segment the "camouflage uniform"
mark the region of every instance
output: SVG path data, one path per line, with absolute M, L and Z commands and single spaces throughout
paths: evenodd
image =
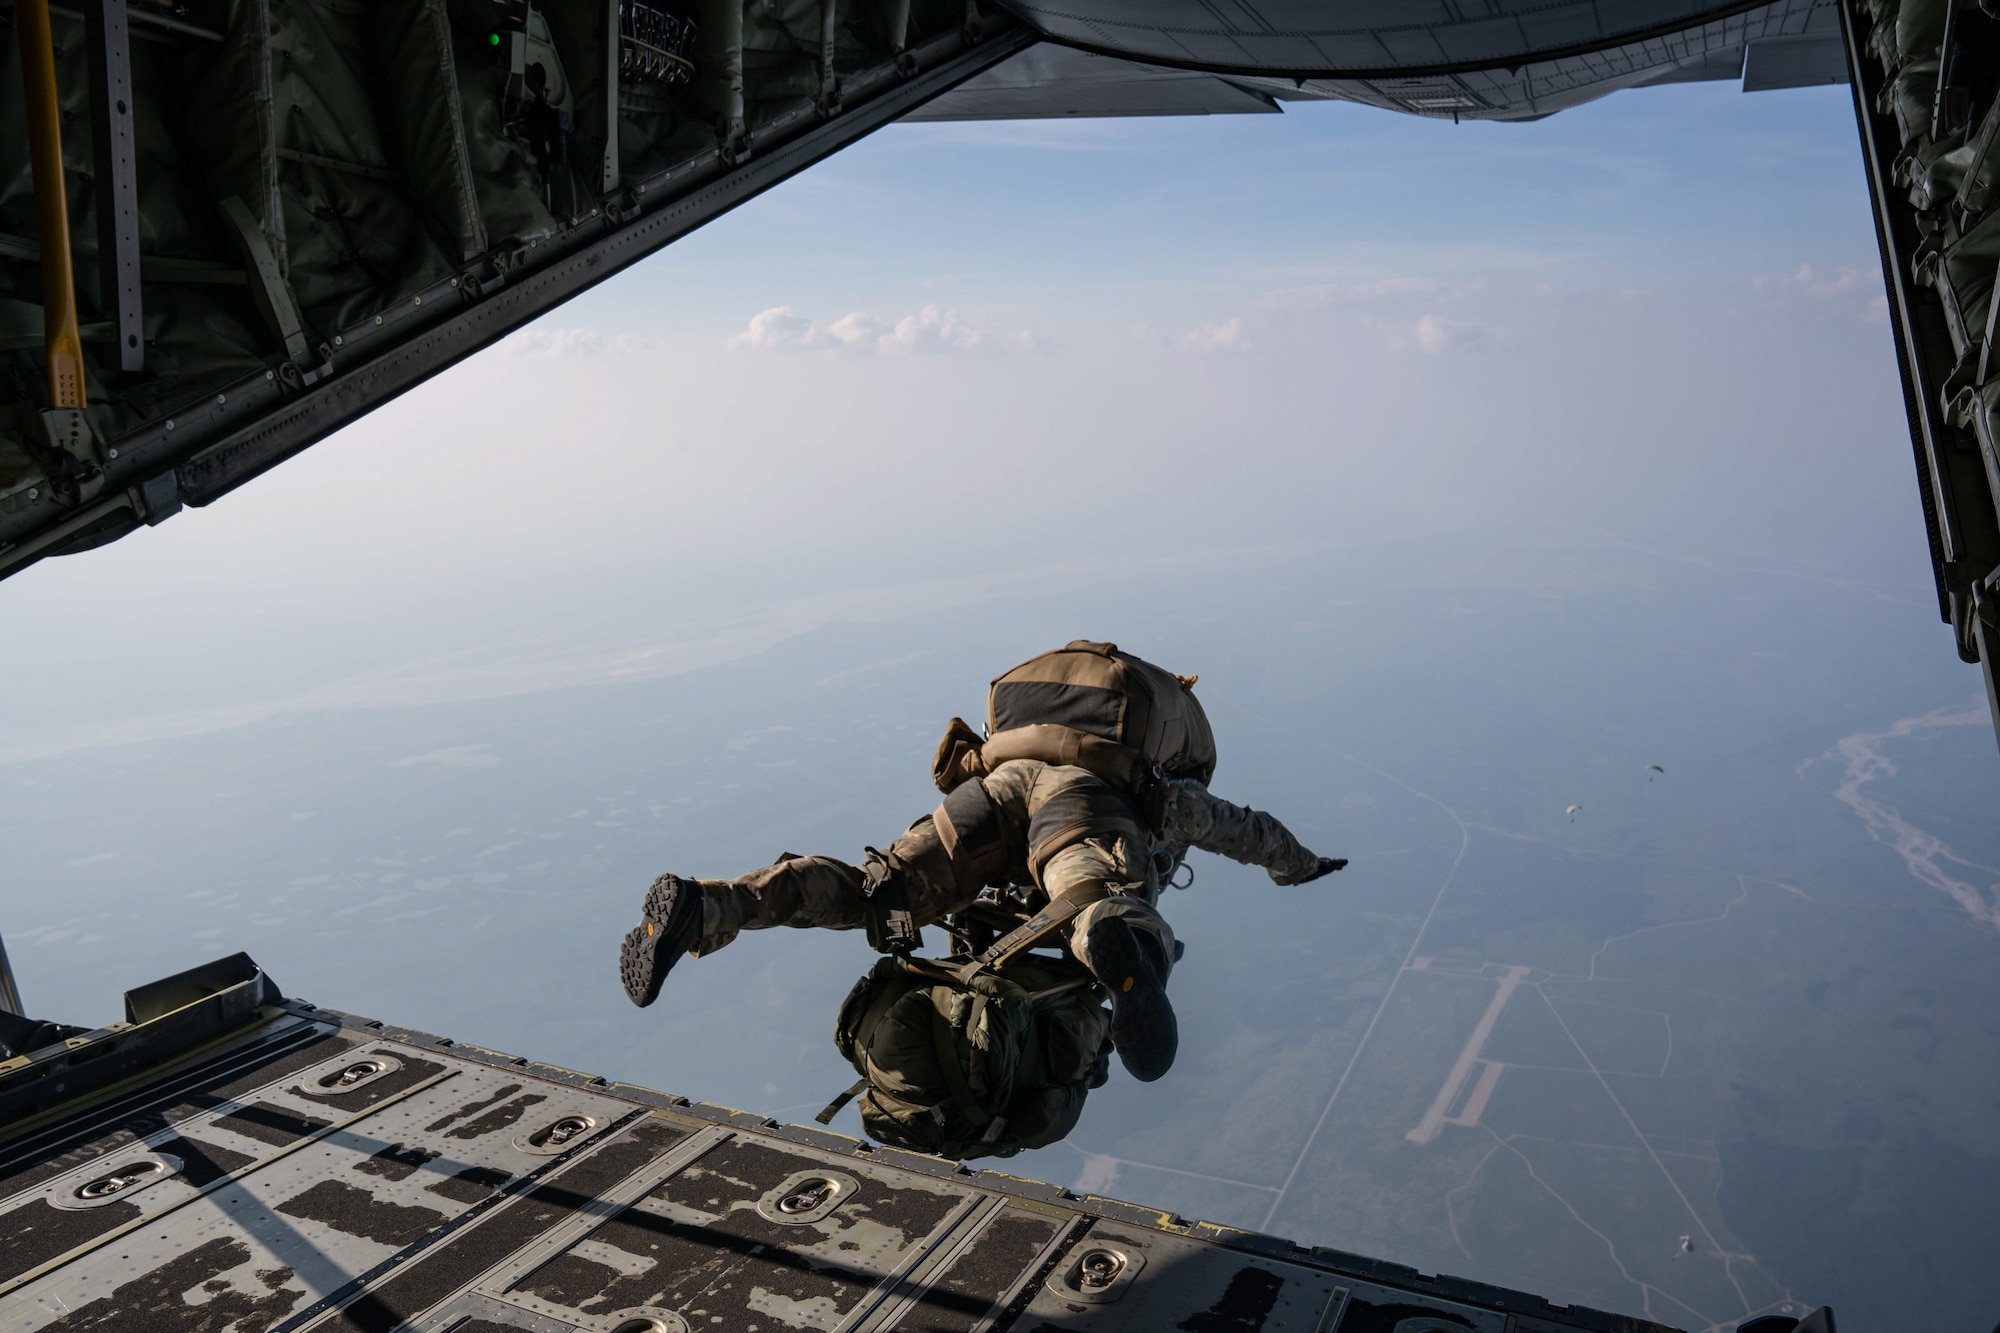
M 1169 966 L 1178 953 L 1171 928 L 1155 909 L 1163 875 L 1170 875 L 1190 846 L 1265 868 L 1277 884 L 1295 883 L 1316 875 L 1321 863 L 1273 816 L 1216 798 L 1193 779 L 1163 779 L 1155 798 L 1157 833 L 1138 820 L 1086 817 L 1066 831 L 1072 836 L 1038 864 L 1030 838 L 1040 816 L 1112 789 L 1085 769 L 1028 760 L 1006 761 L 981 779 L 1005 854 L 973 869 L 955 852 L 951 812 L 957 792 L 936 812 L 921 819 L 885 850 L 888 861 L 899 868 L 907 905 L 918 925 L 933 923 L 971 903 L 987 885 L 1038 884 L 1052 901 L 1074 892 L 1111 891 L 1084 909 L 1069 925 L 1070 947 L 1086 965 L 1089 927 L 1108 917 L 1123 917 L 1158 940 Z M 790 856 L 735 880 L 701 880 L 705 910 L 695 955 L 713 953 L 744 931 L 781 926 L 854 929 L 866 926 L 871 911 L 861 869 L 827 856 Z

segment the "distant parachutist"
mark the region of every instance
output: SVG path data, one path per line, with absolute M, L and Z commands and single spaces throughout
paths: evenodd
M 1570 817 L 1570 822 L 1574 823 L 1575 815 L 1583 808 L 1578 804 L 1571 804 L 1566 808 L 1566 812 Z
M 1663 767 L 1657 764 L 1650 764 L 1647 766 L 1649 773 L 1649 783 L 1653 781 L 1651 774 L 1664 774 L 1665 771 Z

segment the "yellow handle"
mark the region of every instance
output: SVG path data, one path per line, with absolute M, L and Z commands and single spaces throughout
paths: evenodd
M 84 369 L 76 308 L 61 137 L 60 112 L 48 0 L 16 0 L 15 6 L 36 202 L 45 323 L 45 357 L 51 408 L 82 408 L 86 405 Z

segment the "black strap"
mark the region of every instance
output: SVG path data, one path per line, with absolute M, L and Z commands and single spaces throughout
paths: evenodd
M 894 954 L 908 953 L 922 947 L 922 935 L 908 906 L 905 877 L 908 873 L 899 858 L 869 846 L 866 851 L 862 886 L 867 912 L 865 923 L 869 944 L 879 952 Z
M 864 1077 L 858 1080 L 826 1105 L 815 1118 L 818 1123 L 826 1126 L 851 1101 L 870 1086 L 869 1080 Z
M 1094 882 L 1065 893 L 1024 924 L 1003 936 L 987 949 L 956 970 L 956 974 L 961 983 L 968 983 L 981 972 L 997 969 L 1072 920 L 1088 907 L 1113 895 L 1113 887 L 1101 882 Z

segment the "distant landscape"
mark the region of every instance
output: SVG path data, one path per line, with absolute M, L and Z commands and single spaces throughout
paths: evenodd
M 1927 589 L 1717 568 L 1593 535 L 1470 534 L 1453 554 L 1436 542 L 1242 552 L 1186 570 L 1098 568 L 938 610 L 839 619 L 713 666 L 554 690 L 493 680 L 465 702 L 311 702 L 146 740 L 77 733 L 0 761 L 0 827 L 13 877 L 37 885 L 0 923 L 32 1007 L 73 1021 L 108 1022 L 124 987 L 241 948 L 308 1000 L 776 1117 L 805 1120 L 850 1079 L 829 1040 L 835 1006 L 871 958 L 860 936 L 771 931 L 676 971 L 658 1007 L 632 1010 L 614 981 L 614 945 L 653 874 L 738 874 L 790 850 L 858 857 L 934 804 L 927 758 L 946 718 L 980 715 L 987 678 L 1071 636 L 1107 637 L 1200 680 L 1222 746 L 1217 792 L 1277 812 L 1316 850 L 1353 858 L 1343 875 L 1289 890 L 1213 857 L 1164 905 L 1189 948 L 1172 988 L 1184 1028 L 1179 1065 L 1157 1086 L 1113 1074 L 1069 1142 L 1016 1158 L 1006 1169 L 1210 1219 L 1698 1329 L 1730 1329 L 1749 1314 L 1832 1302 L 1847 1333 L 1988 1328 L 2000 1310 L 2000 1170 L 1989 1143 L 2000 1065 L 2000 828 L 1990 816 L 2000 760 L 1974 672 L 1953 661 Z

